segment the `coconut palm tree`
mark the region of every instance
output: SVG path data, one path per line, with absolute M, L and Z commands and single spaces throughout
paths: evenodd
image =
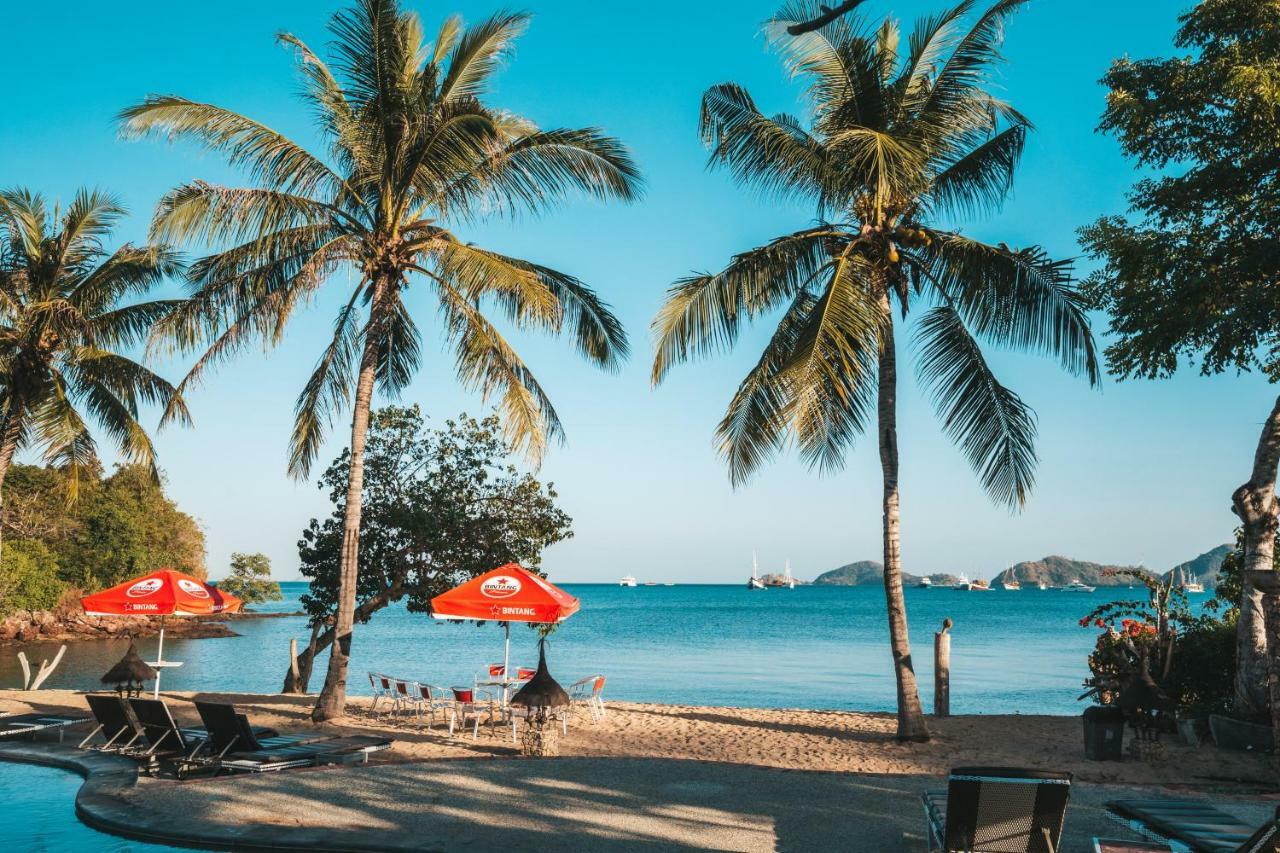
M 331 18 L 332 64 L 327 64 L 300 39 L 283 33 L 279 40 L 296 54 L 304 84 L 303 97 L 315 115 L 325 148 L 315 153 L 258 122 L 227 109 L 174 96 L 152 96 L 122 114 L 124 134 L 186 138 L 220 153 L 248 172 L 254 187 L 230 188 L 196 181 L 173 189 L 160 201 L 151 232 L 158 238 L 216 244 L 221 250 L 191 265 L 189 302 L 160 324 L 156 341 L 183 352 L 207 346 L 180 387 L 196 382 L 209 367 L 255 341 L 277 343 L 294 311 L 328 282 L 345 293 L 332 336 L 297 401 L 288 470 L 305 478 L 333 415 L 351 403 L 351 455 L 334 645 L 315 720 L 342 714 L 356 590 L 363 455 L 373 390 L 394 394 L 407 385 L 420 361 L 420 336 L 408 295 L 418 290 L 437 307 L 463 383 L 497 398 L 509 440 L 535 460 L 563 430 L 549 398 L 483 308 L 492 304 L 511 326 L 569 333 L 587 360 L 614 369 L 628 352 L 622 326 L 592 290 L 564 272 L 474 246 L 451 229 L 492 214 L 546 210 L 571 191 L 627 201 L 638 196 L 640 176 L 624 146 L 595 129 L 538 129 L 531 121 L 483 102 L 488 85 L 528 23 L 526 14 L 499 13 L 470 28 L 450 17 L 427 44 L 419 17 L 402 10 L 395 0 L 363 0 Z
M 992 499 L 1017 509 L 1034 484 L 1034 413 L 989 369 L 979 342 L 1051 354 L 1069 371 L 1098 380 L 1093 338 L 1066 264 L 1049 259 L 1041 249 L 989 245 L 942 226 L 947 219 L 998 206 L 1008 193 L 1030 124 L 1020 113 L 988 92 L 989 71 L 997 59 L 1003 23 L 1025 0 L 1001 0 L 975 16 L 973 0 L 918 23 L 904 46 L 894 20 L 875 26 L 849 15 L 793 37 L 785 30 L 820 16 L 824 9 L 811 1 L 786 6 L 766 30 L 791 75 L 806 79 L 810 120 L 762 114 L 744 88 L 729 82 L 709 88 L 702 101 L 701 132 L 714 164 L 773 196 L 815 203 L 817 223 L 732 258 L 719 273 L 695 275 L 676 282 L 654 322 L 657 344 L 652 381 L 660 383 L 674 364 L 730 348 L 747 322 L 780 309 L 779 325 L 734 396 L 716 433 L 734 485 L 740 484 L 790 438 L 804 461 L 822 471 L 837 469 L 857 436 L 876 418 L 883 482 L 884 583 L 897 688 L 899 739 L 928 739 L 912 665 L 901 578 L 896 410 L 898 336 L 909 328 L 918 346 L 918 375 L 930 392 L 945 432 L 960 446 Z
M 68 468 L 69 499 L 74 500 L 81 470 L 100 466 L 89 422 L 95 422 L 117 446 L 122 458 L 149 466 L 156 477 L 154 445 L 138 419 L 140 402 L 164 406 L 177 418 L 190 420 L 182 398 L 169 383 L 121 352 L 143 343 L 155 321 L 180 303 L 174 300 L 126 301 L 145 294 L 166 277 L 182 271 L 178 257 L 164 246 L 137 247 L 127 244 L 110 253 L 102 245 L 125 212 L 116 199 L 99 191 L 79 190 L 65 211 L 50 207 L 42 196 L 23 189 L 0 191 L 0 507 L 4 480 L 16 453 L 25 448 L 38 449 L 46 462 Z

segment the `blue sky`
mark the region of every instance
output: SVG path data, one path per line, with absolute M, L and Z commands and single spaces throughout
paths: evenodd
M 880 554 L 879 471 L 873 436 L 857 445 L 844 472 L 822 479 L 785 457 L 735 492 L 714 452 L 712 433 L 732 391 L 758 352 L 769 327 L 761 325 L 729 356 L 680 369 L 657 392 L 649 389 L 650 322 L 670 281 L 690 271 L 718 267 L 732 254 L 809 223 L 812 210 L 758 199 L 706 165 L 696 133 L 699 98 L 708 85 L 731 79 L 746 85 L 765 111 L 799 111 L 796 90 L 762 40 L 759 24 L 776 9 L 775 1 L 612 3 L 533 0 L 534 22 L 489 100 L 549 126 L 599 125 L 631 146 L 648 179 L 646 198 L 627 208 L 579 200 L 544 218 L 461 229 L 468 239 L 566 270 L 588 281 L 613 305 L 631 333 L 635 357 L 618 376 L 605 375 L 583 365 L 562 341 L 517 335 L 518 347 L 554 399 L 569 436 L 542 467 L 575 520 L 575 538 L 548 551 L 545 566 L 559 580 L 610 581 L 625 573 L 661 581 L 739 581 L 755 549 L 767 569 L 789 557 L 799 578 Z M 906 369 L 900 400 L 904 564 L 908 571 L 960 571 L 989 576 L 1013 561 L 1060 553 L 1103 562 L 1139 562 L 1163 568 L 1227 540 L 1234 525 L 1228 495 L 1246 477 L 1259 425 L 1276 393 L 1260 376 L 1202 378 L 1192 369 L 1169 381 L 1114 383 L 1093 390 L 1038 357 L 999 353 L 992 359 L 1001 377 L 1035 407 L 1040 421 L 1038 486 L 1027 509 L 1016 517 L 988 502 L 964 461 L 943 435 Z M 273 42 L 282 28 L 321 48 L 333 2 L 223 0 L 202 5 L 133 0 L 127 6 L 72 0 L 60 4 L 0 3 L 11 37 L 0 55 L 0 77 L 12 83 L 0 134 L 0 184 L 28 186 L 64 200 L 83 184 L 119 192 L 133 214 L 118 237 L 140 241 L 156 198 L 185 180 L 235 181 L 218 158 L 186 147 L 118 140 L 114 114 L 150 93 L 173 93 L 238 109 L 309 144 L 315 140 L 288 54 Z M 1106 5 L 1106 26 L 1097 26 L 1098 0 L 1068 4 L 1038 0 L 1008 26 L 1003 93 L 1036 123 L 1013 196 L 1000 214 L 963 224 L 969 234 L 1014 245 L 1040 243 L 1060 258 L 1079 255 L 1074 230 L 1101 214 L 1119 210 L 1135 174 L 1112 140 L 1093 133 L 1104 101 L 1097 81 L 1114 58 L 1169 53 L 1178 4 L 1155 0 Z M 296 540 L 307 519 L 330 511 L 315 485 L 290 481 L 284 470 L 292 404 L 326 338 L 337 306 L 333 294 L 318 299 L 272 353 L 249 352 L 217 372 L 190 400 L 198 427 L 161 432 L 157 442 L 172 494 L 207 530 L 211 575 L 220 577 L 233 550 L 265 552 L 281 578 L 296 577 Z M 436 417 L 482 410 L 478 399 L 459 390 L 424 300 L 425 366 L 404 397 Z M 432 30 L 451 11 L 474 21 L 500 7 L 487 2 L 410 3 Z M 869 0 L 865 13 L 910 21 L 942 4 L 917 0 Z M 321 458 L 332 458 L 346 442 L 339 428 Z M 186 366 L 175 361 L 158 367 L 176 380 Z

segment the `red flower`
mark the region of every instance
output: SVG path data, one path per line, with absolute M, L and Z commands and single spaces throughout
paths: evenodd
M 1103 619 L 1099 618 L 1095 620 L 1096 627 L 1101 628 L 1107 627 Z

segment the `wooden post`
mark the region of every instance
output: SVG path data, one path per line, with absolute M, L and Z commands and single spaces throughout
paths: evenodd
M 949 681 L 951 636 L 949 632 L 953 624 L 951 618 L 945 618 L 941 632 L 935 632 L 934 650 L 935 654 L 934 667 L 935 684 L 934 693 L 934 715 L 938 717 L 949 717 L 949 706 L 950 690 Z

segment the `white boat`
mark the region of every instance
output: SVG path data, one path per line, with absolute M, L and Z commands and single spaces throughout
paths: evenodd
M 1188 576 L 1185 570 L 1180 570 L 1181 586 L 1184 593 L 1201 593 L 1205 592 L 1205 587 L 1203 583 L 1199 581 L 1197 576 L 1193 574 L 1190 575 L 1190 580 L 1187 580 Z
M 747 590 L 757 590 L 765 588 L 764 582 L 759 577 L 757 560 L 755 552 L 753 550 L 753 558 L 752 573 L 747 583 Z
M 969 584 L 968 591 L 992 591 L 992 588 L 986 580 L 976 579 Z
M 1041 581 L 1042 582 L 1038 582 L 1037 587 L 1040 591 L 1044 591 L 1048 590 L 1048 586 L 1045 582 Z
M 1076 579 L 1061 588 L 1062 591 L 1069 592 L 1092 593 L 1096 591 L 1096 587 L 1087 585 Z
M 637 582 L 635 577 L 628 575 L 622 577 L 619 582 L 619 586 L 626 587 L 637 587 Z
M 917 587 L 922 588 L 931 588 L 933 585 L 931 578 L 927 576 L 920 578 L 916 585 Z
M 961 591 L 969 591 L 973 583 L 969 579 L 966 574 L 961 573 L 958 577 L 952 588 Z
M 1001 584 L 1002 588 L 1007 591 L 1017 591 L 1021 590 L 1020 582 L 1015 580 L 1011 581 L 1006 581 Z

